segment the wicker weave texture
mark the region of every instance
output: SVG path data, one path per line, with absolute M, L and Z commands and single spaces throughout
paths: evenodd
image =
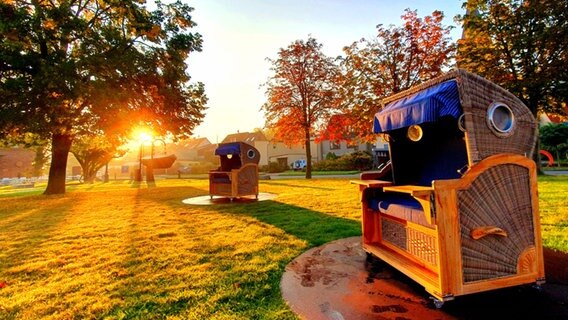
M 409 253 L 415 257 L 432 266 L 436 266 L 438 263 L 438 253 L 436 245 L 437 239 L 436 237 L 425 233 L 403 224 L 388 219 L 382 218 L 381 221 L 381 227 L 383 240 Z
M 385 218 L 381 219 L 381 224 L 382 236 L 384 240 L 406 251 L 407 249 L 407 241 L 406 230 L 405 226 L 399 223 L 398 223 Z
M 527 248 L 535 245 L 535 237 L 533 221 L 533 211 L 531 199 L 529 172 L 527 168 L 513 164 L 494 166 L 478 176 L 469 189 L 458 191 L 458 205 L 461 233 L 463 273 L 464 283 L 482 280 L 492 279 L 517 274 L 517 265 L 519 257 Z M 483 226 L 495 226 L 507 231 L 507 237 L 496 235 L 489 235 L 477 240 L 471 238 L 471 231 L 475 228 Z
M 476 163 L 489 156 L 501 153 L 507 153 L 518 154 L 531 157 L 536 143 L 536 130 L 537 124 L 531 112 L 518 98 L 499 86 L 479 76 L 460 70 L 456 72 L 461 101 L 464 114 L 465 123 L 472 161 Z M 497 134 L 490 126 L 488 120 L 488 110 L 493 103 L 502 103 L 506 105 L 512 110 L 514 117 L 514 124 L 512 132 L 508 134 Z
M 431 265 L 436 266 L 438 263 L 438 251 L 436 245 L 437 238 L 412 228 L 408 227 L 407 228 L 408 248 L 408 252 Z
M 257 167 L 248 166 L 243 168 L 239 173 L 238 178 L 238 195 L 251 195 L 258 194 L 258 179 L 259 181 Z

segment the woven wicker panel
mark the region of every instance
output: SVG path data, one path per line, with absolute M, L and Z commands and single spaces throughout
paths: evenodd
M 220 195 L 230 195 L 231 193 L 232 188 L 230 183 L 211 183 L 210 181 L 210 193 Z
M 238 195 L 252 195 L 257 193 L 258 187 L 258 175 L 257 168 L 249 166 L 244 168 L 239 172 L 238 177 Z
M 460 70 L 456 72 L 462 106 L 465 116 L 465 126 L 468 136 L 472 161 L 475 163 L 489 156 L 501 153 L 510 153 L 531 156 L 533 152 L 537 136 L 536 132 L 537 124 L 530 110 L 514 95 L 497 85 L 476 75 Z M 491 105 L 498 102 L 503 103 L 511 108 L 514 115 L 514 126 L 512 132 L 504 136 L 500 136 L 493 131 L 488 123 L 488 110 Z
M 408 246 L 408 252 L 420 259 L 434 266 L 438 265 L 437 264 L 438 258 L 438 253 L 436 247 L 436 238 L 432 236 L 411 228 L 407 228 Z
M 407 239 L 406 230 L 405 226 L 399 223 L 383 218 L 381 221 L 381 226 L 382 236 L 383 240 L 388 242 L 406 251 L 407 249 Z
M 458 205 L 461 233 L 463 272 L 464 283 L 496 278 L 517 274 L 517 266 L 518 258 L 524 250 L 535 244 L 529 173 L 527 168 L 512 164 L 507 164 L 490 168 L 479 176 L 467 190 L 458 191 Z M 477 240 L 472 239 L 471 234 L 472 229 L 482 226 L 495 226 L 501 228 L 507 232 L 508 236 L 489 235 Z

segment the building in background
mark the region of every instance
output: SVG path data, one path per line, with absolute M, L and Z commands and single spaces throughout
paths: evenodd
M 12 148 L 0 148 L 0 178 L 4 179 L 21 178 L 31 178 L 33 171 L 33 163 L 35 156 L 35 152 L 30 149 L 26 149 L 19 147 L 14 147 Z

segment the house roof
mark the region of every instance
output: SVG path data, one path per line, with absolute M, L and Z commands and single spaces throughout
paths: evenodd
M 184 148 L 193 149 L 194 149 L 206 146 L 211 144 L 209 140 L 206 138 L 195 138 L 197 139 L 192 139 L 183 141 L 181 144 Z
M 540 114 L 540 125 L 543 125 L 549 123 L 556 123 L 554 124 L 563 123 L 567 123 L 568 121 L 568 110 L 568 106 L 565 106 L 563 109 L 565 115 L 563 115 L 555 113 L 546 113 Z
M 234 142 L 240 142 L 253 143 L 257 141 L 268 141 L 264 134 L 261 132 L 241 132 L 243 133 L 239 133 L 231 134 L 227 135 L 222 142 L 223 143 Z

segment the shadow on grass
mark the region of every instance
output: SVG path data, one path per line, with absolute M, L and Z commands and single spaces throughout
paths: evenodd
M 75 203 L 73 199 L 56 196 L 51 196 L 52 201 L 46 201 L 42 198 L 38 196 L 25 199 L 19 199 L 16 201 L 27 201 L 22 205 L 16 206 L 8 212 L 0 214 L 0 226 L 3 234 L 6 238 L 0 237 L 7 248 L 4 252 L 9 259 L 4 260 L 0 257 L 0 265 L 6 270 L 11 267 L 21 264 L 25 264 L 28 259 L 34 258 L 34 253 L 41 247 L 43 243 L 50 240 L 53 234 L 66 219 L 69 212 Z M 38 202 L 42 204 L 38 209 Z
M 361 235 L 361 229 L 360 222 L 348 219 L 333 216 L 301 207 L 295 206 L 274 201 L 262 201 L 262 202 L 244 204 L 214 205 L 203 209 L 212 210 L 222 213 L 247 215 L 255 218 L 262 222 L 272 225 L 298 238 L 306 241 L 309 247 L 315 247 L 334 240 L 348 237 Z
M 268 185 L 273 185 L 284 186 L 288 188 L 291 187 L 303 188 L 310 189 L 322 190 L 327 191 L 334 190 L 336 190 L 332 188 L 320 187 L 308 185 L 298 185 L 287 183 L 278 182 L 274 182 L 273 180 L 269 181 L 265 181 L 261 182 L 264 183 Z
M 175 285 L 170 289 L 157 290 L 149 295 L 146 288 L 153 286 L 155 281 L 137 276 L 155 267 L 147 265 L 151 263 L 141 249 L 153 245 L 140 228 L 144 222 L 138 222 L 144 212 L 135 210 L 132 214 L 128 240 L 131 244 L 124 257 L 124 267 L 127 275 L 123 285 L 115 289 L 124 300 L 124 304 L 118 304 L 100 316 L 103 318 L 124 316 L 128 318 L 162 317 L 179 315 L 189 311 L 192 316 L 198 318 L 201 312 L 205 318 L 217 313 L 230 315 L 237 318 L 269 318 L 290 319 L 294 318 L 282 299 L 279 287 L 280 280 L 285 267 L 289 263 L 288 259 L 277 260 L 278 267 L 265 272 L 262 278 L 249 279 L 247 271 L 239 270 L 241 263 L 232 259 L 251 259 L 251 257 L 233 255 L 231 247 L 221 247 L 204 242 L 195 253 L 200 260 L 189 263 L 196 267 L 201 265 L 204 269 L 195 268 L 197 271 L 215 269 L 221 272 L 209 283 L 189 287 L 182 293 L 176 293 Z M 142 207 L 141 196 L 146 201 L 154 201 L 167 205 L 180 212 L 191 211 L 186 208 L 195 208 L 205 213 L 215 213 L 215 216 L 252 217 L 263 223 L 274 226 L 293 236 L 306 241 L 308 246 L 313 247 L 341 238 L 359 235 L 361 231 L 359 222 L 332 216 L 319 212 L 270 200 L 244 204 L 229 204 L 205 206 L 194 206 L 183 204 L 179 195 L 173 195 L 165 201 L 158 193 L 167 193 L 171 190 L 163 189 L 146 193 L 142 191 L 136 200 L 136 207 Z M 180 221 L 181 226 L 187 231 L 182 236 L 194 234 L 193 225 L 187 221 Z M 177 278 L 164 275 L 165 286 L 168 282 L 185 281 L 183 277 Z M 203 190 L 187 188 L 188 197 L 197 193 L 203 194 Z M 197 304 L 206 304 L 199 308 L 187 308 Z M 215 300 L 213 304 L 207 306 L 207 300 Z M 233 268 L 237 268 L 235 272 L 227 272 Z M 263 254 L 258 252 L 253 255 Z

